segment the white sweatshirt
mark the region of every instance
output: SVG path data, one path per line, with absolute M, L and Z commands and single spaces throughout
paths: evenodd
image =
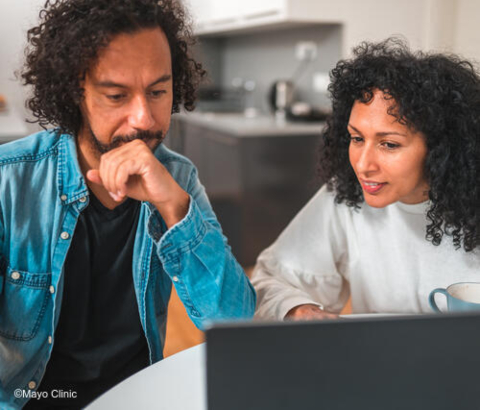
M 438 287 L 446 287 L 452 283 L 465 281 L 480 282 L 480 252 L 478 248 L 471 252 L 454 248 L 451 237 L 444 235 L 440 246 L 435 246 L 425 239 L 427 220 L 425 215 L 429 205 L 428 201 L 420 204 L 409 205 L 398 202 L 383 208 L 374 208 L 363 203 L 359 212 L 343 204 L 334 204 L 334 193 L 328 192 L 325 185 L 297 215 L 273 244 L 261 253 L 254 270 L 252 282 L 258 292 L 257 317 L 282 320 L 291 308 L 301 304 L 311 303 L 323 305 L 326 311 L 339 312 L 351 295 L 353 313 L 432 313 L 428 300 L 430 291 Z M 440 308 L 446 306 L 443 295 L 437 295 L 436 300 Z

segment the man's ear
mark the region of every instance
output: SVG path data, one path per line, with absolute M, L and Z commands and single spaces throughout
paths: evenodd
M 84 103 L 85 97 L 85 85 L 87 76 L 88 74 L 86 69 L 79 77 L 79 87 L 78 89 L 73 97 L 74 101 L 82 112 L 82 116 L 83 115 L 82 106 L 83 101 Z

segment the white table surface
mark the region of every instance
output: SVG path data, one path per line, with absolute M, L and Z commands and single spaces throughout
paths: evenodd
M 108 391 L 89 406 L 87 410 L 122 410 L 207 410 L 205 363 L 205 345 L 201 344 L 171 356 L 135 374 Z
M 87 410 L 202 410 L 207 410 L 206 377 L 206 348 L 204 343 L 169 357 L 135 374 L 105 393 L 90 405 Z M 400 316 L 397 314 L 351 314 L 339 316 L 346 319 L 359 319 Z

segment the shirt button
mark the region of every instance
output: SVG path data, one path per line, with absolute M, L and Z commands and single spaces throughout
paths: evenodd
M 48 336 L 48 343 L 51 344 L 52 344 L 52 336 Z
M 83 197 L 78 200 L 82 203 L 85 203 L 87 199 L 86 197 Z
M 55 293 L 55 289 L 53 285 L 52 284 L 49 288 L 50 293 L 53 294 Z
M 197 312 L 194 308 L 191 312 L 192 315 L 196 317 L 200 317 L 199 316 L 198 310 Z
M 69 239 L 70 235 L 69 236 L 68 232 L 62 232 L 61 234 L 61 238 L 65 240 L 68 239 Z
M 179 280 L 180 279 L 176 276 L 173 276 L 172 280 L 175 282 L 178 282 Z
M 11 273 L 11 277 L 13 280 L 17 280 L 20 279 L 21 276 L 19 272 L 15 271 Z
M 30 381 L 28 384 L 29 389 L 35 389 L 36 387 L 37 386 L 35 381 Z
M 68 195 L 62 194 L 60 198 L 61 198 L 62 201 L 66 201 L 68 197 L 66 196 Z

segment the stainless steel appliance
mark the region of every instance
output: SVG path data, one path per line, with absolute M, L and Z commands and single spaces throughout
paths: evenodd
M 287 112 L 293 103 L 294 99 L 294 85 L 292 81 L 288 80 L 278 80 L 271 86 L 269 98 L 271 107 L 277 117 L 281 119 L 285 119 Z

